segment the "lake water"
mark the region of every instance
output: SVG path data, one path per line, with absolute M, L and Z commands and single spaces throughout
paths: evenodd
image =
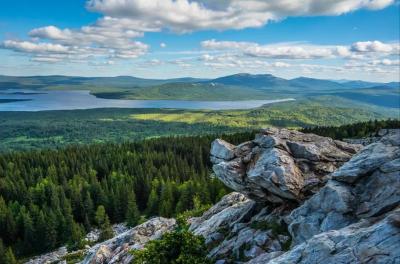
M 90 109 L 97 108 L 162 108 L 185 109 L 205 109 L 216 110 L 239 109 L 244 109 L 255 108 L 267 104 L 294 100 L 295 99 L 265 100 L 227 101 L 192 101 L 170 100 L 126 100 L 106 99 L 98 98 L 90 94 L 89 91 L 37 91 L 18 89 L 9 89 L 0 91 L 0 99 L 19 99 L 24 100 L 29 99 L 29 101 L 20 101 L 5 103 L 0 103 L 0 111 L 33 111 L 56 110 Z

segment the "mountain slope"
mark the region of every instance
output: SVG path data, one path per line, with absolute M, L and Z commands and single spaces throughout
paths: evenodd
M 222 77 L 207 81 L 210 83 L 215 83 L 227 85 L 241 86 L 257 88 L 263 88 L 268 87 L 268 88 L 280 86 L 278 87 L 285 87 L 289 85 L 287 80 L 280 78 L 274 76 L 270 74 L 258 74 L 254 75 L 245 73 L 239 73 L 241 74 L 236 74 Z

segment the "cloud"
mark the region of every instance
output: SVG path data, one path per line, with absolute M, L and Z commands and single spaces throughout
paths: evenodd
M 373 65 L 377 65 L 392 66 L 399 66 L 400 64 L 400 60 L 392 60 L 388 59 L 384 59 L 382 60 L 377 60 L 372 62 Z
M 399 44 L 389 43 L 384 43 L 377 41 L 357 42 L 349 46 L 325 45 L 316 45 L 298 42 L 290 43 L 279 43 L 266 45 L 262 45 L 257 43 L 251 42 L 219 41 L 214 39 L 201 42 L 201 46 L 205 49 L 210 50 L 222 50 L 234 52 L 253 57 L 276 59 L 332 59 L 336 58 L 351 59 L 357 59 L 376 58 L 384 56 L 398 55 L 399 51 Z
M 336 1 L 328 0 L 305 0 L 301 1 L 285 0 L 278 1 L 274 0 L 222 0 L 218 1 L 210 0 L 154 0 L 150 1 L 146 0 L 89 0 L 87 3 L 87 9 L 104 14 L 110 17 L 128 19 L 134 24 L 140 24 L 145 28 L 150 28 L 154 30 L 168 29 L 178 32 L 186 32 L 190 31 L 212 29 L 217 30 L 236 29 L 240 29 L 252 27 L 260 27 L 266 24 L 270 21 L 277 21 L 292 16 L 305 16 L 338 15 L 354 11 L 360 9 L 370 9 L 375 10 L 384 8 L 394 3 L 394 0 L 340 0 Z
M 383 76 L 391 76 L 390 78 L 399 73 L 399 65 L 398 43 L 386 43 L 375 41 L 357 42 L 346 46 L 340 45 L 318 45 L 301 42 L 269 44 L 265 45 L 253 42 L 219 41 L 212 39 L 201 42 L 202 49 L 211 53 L 203 54 L 200 59 L 206 67 L 211 67 L 216 69 L 239 68 L 243 71 L 254 70 L 280 73 L 284 72 L 293 74 L 298 76 L 299 73 L 310 76 L 314 76 L 319 74 L 332 75 L 339 74 L 342 76 L 350 73 L 357 74 L 371 73 Z
M 147 32 L 157 32 L 165 30 L 179 33 L 183 33 L 201 30 L 220 30 L 239 29 L 264 26 L 270 21 L 276 21 L 295 16 L 325 16 L 338 15 L 361 9 L 381 9 L 394 3 L 394 0 L 306 0 L 300 1 L 282 0 L 176 0 L 89 0 L 85 3 L 88 10 L 100 13 L 101 17 L 93 23 L 79 28 L 62 28 L 52 25 L 33 29 L 28 33 L 29 39 L 23 40 L 6 40 L 0 44 L 0 48 L 8 49 L 28 55 L 32 61 L 53 62 L 61 61 L 76 62 L 83 62 L 94 61 L 88 65 L 94 65 L 99 61 L 112 61 L 120 59 L 129 60 L 143 56 L 149 52 L 150 46 L 138 40 Z M 336 46 L 323 46 L 300 44 L 261 45 L 256 43 L 245 42 L 206 40 L 201 44 L 211 55 L 215 51 L 233 50 L 243 56 L 267 59 L 321 59 L 338 57 L 342 58 L 361 59 L 365 57 L 377 58 L 367 53 L 378 53 L 393 54 L 399 51 L 393 44 L 389 45 L 378 41 L 354 43 L 352 47 Z M 225 56 L 224 61 L 231 65 L 247 65 L 254 67 L 244 59 L 233 56 Z M 200 54 L 204 51 L 182 51 Z M 184 67 L 190 64 L 186 61 L 179 64 Z M 160 43 L 160 48 L 166 48 L 166 43 Z M 224 63 L 209 60 L 213 63 Z
M 108 61 L 90 61 L 89 64 L 93 66 L 103 67 L 106 66 L 114 65 L 115 63 L 115 62 L 111 60 L 106 60 Z
M 364 42 L 357 42 L 351 45 L 351 50 L 355 52 L 361 52 L 359 53 L 366 52 L 371 52 L 386 53 L 391 54 L 398 55 L 400 51 L 400 44 L 398 43 L 395 44 L 391 43 L 387 44 L 379 41 L 366 41 Z
M 2 47 L 13 50 L 18 52 L 35 53 L 67 53 L 69 50 L 69 48 L 65 46 L 59 44 L 45 43 L 35 43 L 27 41 L 19 41 L 7 40 L 3 42 Z
M 321 46 L 300 44 L 296 43 L 288 44 L 287 43 L 281 44 L 265 45 L 261 45 L 257 43 L 249 42 L 221 41 L 217 41 L 213 39 L 201 42 L 201 46 L 206 49 L 217 50 L 233 50 L 238 51 L 246 55 L 254 57 L 259 57 L 279 59 L 308 59 L 329 58 L 334 56 L 335 51 L 332 47 L 328 47 Z
M 146 53 L 148 49 L 147 45 L 141 42 L 132 39 L 143 36 L 142 32 L 132 30 L 123 25 L 117 25 L 112 23 L 111 19 L 106 18 L 102 18 L 95 24 L 91 26 L 85 26 L 77 30 L 64 29 L 60 29 L 54 26 L 50 26 L 34 29 L 29 32 L 29 36 L 36 40 L 48 40 L 59 43 L 66 46 L 75 47 L 81 47 L 85 51 L 91 50 L 96 55 L 109 56 L 119 58 L 135 58 Z

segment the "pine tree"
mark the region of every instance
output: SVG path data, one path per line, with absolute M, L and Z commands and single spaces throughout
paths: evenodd
M 12 247 L 8 247 L 6 251 L 5 250 L 4 259 L 4 263 L 7 264 L 18 264 L 18 261 L 17 261 L 11 248 Z
M 30 212 L 27 212 L 22 214 L 23 232 L 23 249 L 24 253 L 30 253 L 33 251 L 33 247 L 35 240 L 35 231 L 32 218 L 31 217 L 29 213 Z
M 127 224 L 129 227 L 133 227 L 137 225 L 140 219 L 140 213 L 137 206 L 135 193 L 133 191 L 129 193 L 128 198 L 128 206 L 126 216 L 126 220 Z
M 162 188 L 160 199 L 159 214 L 162 216 L 167 217 L 171 217 L 174 212 L 173 205 L 174 204 L 172 190 L 171 185 L 169 181 L 167 181 Z
M 84 211 L 85 217 L 84 215 L 85 227 L 86 229 L 90 229 L 90 223 L 92 223 L 93 215 L 94 211 L 94 207 L 93 202 L 91 196 L 89 192 L 86 192 L 83 205 L 84 209 Z
M 114 235 L 114 233 L 111 226 L 108 216 L 106 214 L 106 217 L 104 223 L 101 228 L 101 232 L 99 238 L 100 241 L 103 241 L 112 238 Z
M 56 216 L 52 210 L 50 210 L 46 216 L 46 225 L 44 237 L 44 241 L 43 241 L 45 245 L 47 250 L 49 250 L 53 248 L 57 245 L 57 220 Z
M 47 230 L 47 224 L 44 213 L 40 210 L 38 216 L 37 214 L 37 219 L 35 219 L 35 225 L 36 229 L 35 236 L 35 247 L 36 251 L 41 252 L 43 252 L 46 248 L 46 246 L 43 240 L 43 238 L 46 234 Z
M 72 251 L 73 250 L 75 250 L 83 248 L 84 244 L 84 230 L 83 226 L 80 225 L 74 221 L 72 221 L 71 225 L 71 234 L 70 238 L 68 242 L 68 249 Z
M 99 205 L 97 209 L 95 215 L 95 220 L 97 224 L 101 231 L 100 235 L 99 240 L 102 241 L 106 240 L 114 236 L 109 219 L 105 211 L 105 209 L 103 205 Z
M 5 264 L 5 250 L 3 242 L 3 241 L 0 237 L 0 264 Z
M 151 216 L 159 214 L 158 213 L 158 199 L 157 190 L 154 188 L 153 187 L 148 198 L 147 205 L 147 215 Z

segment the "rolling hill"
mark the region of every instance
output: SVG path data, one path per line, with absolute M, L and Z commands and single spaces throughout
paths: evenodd
M 397 103 L 400 99 L 398 82 L 384 83 L 344 80 L 336 81 L 302 77 L 291 79 L 284 79 L 268 74 L 256 74 L 241 73 L 212 79 L 181 78 L 160 80 L 154 79 L 146 79 L 129 76 L 105 77 L 45 76 L 16 77 L 10 76 L 0 76 L 0 90 L 12 88 L 17 89 L 50 90 L 89 90 L 95 96 L 108 99 L 134 99 L 157 100 L 238 100 L 261 99 L 294 98 L 310 98 L 328 95 L 351 100 L 356 102 L 391 108 L 399 108 Z

